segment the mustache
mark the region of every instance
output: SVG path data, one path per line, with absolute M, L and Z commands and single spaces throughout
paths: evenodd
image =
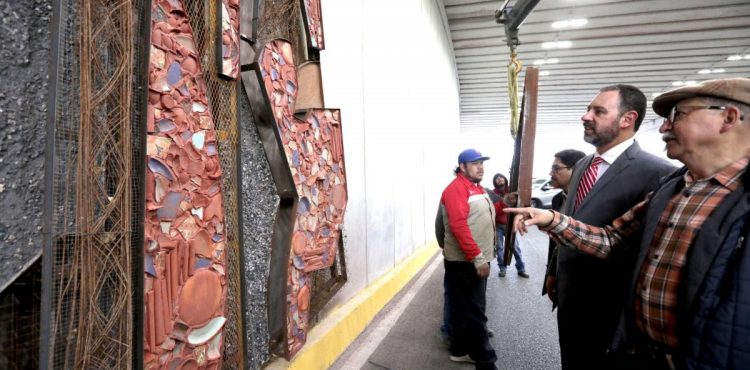
M 594 126 L 593 122 L 589 121 L 583 121 L 583 127 L 587 129 L 593 129 L 594 127 Z
M 666 142 L 666 141 L 671 140 L 676 140 L 676 135 L 672 132 L 665 132 L 662 136 L 662 140 Z

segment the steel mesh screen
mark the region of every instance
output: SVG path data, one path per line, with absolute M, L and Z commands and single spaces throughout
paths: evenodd
M 53 141 L 47 158 L 48 226 L 45 249 L 44 295 L 42 348 L 40 361 L 43 368 L 84 368 L 89 369 L 130 368 L 133 363 L 133 347 L 136 322 L 134 318 L 133 243 L 138 237 L 134 231 L 143 210 L 142 192 L 133 180 L 140 168 L 134 160 L 138 158 L 136 142 L 141 134 L 135 117 L 139 116 L 133 96 L 140 93 L 133 81 L 141 74 L 134 57 L 139 40 L 143 5 L 141 1 L 95 0 L 62 0 L 57 5 L 57 24 L 53 26 L 57 51 L 52 93 L 53 109 L 48 129 L 48 139 Z
M 192 26 L 197 47 L 200 53 L 207 94 L 216 129 L 222 172 L 222 189 L 224 197 L 224 205 L 226 228 L 226 261 L 228 290 L 225 310 L 227 323 L 224 327 L 224 355 L 221 368 L 228 369 L 241 369 L 244 361 L 241 289 L 241 256 L 239 248 L 238 200 L 237 157 L 239 138 L 237 119 L 237 81 L 220 79 L 216 61 L 216 43 L 220 34 L 219 29 L 220 16 L 219 9 L 220 1 L 186 0 L 185 5 Z

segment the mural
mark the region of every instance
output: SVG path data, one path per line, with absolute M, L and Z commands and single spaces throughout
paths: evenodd
M 291 44 L 283 40 L 273 40 L 265 45 L 258 55 L 255 67 L 261 81 L 263 95 L 267 96 L 265 109 L 269 110 L 275 121 L 282 151 L 294 183 L 297 196 L 296 200 L 288 266 L 287 285 L 287 308 L 285 338 L 286 344 L 285 353 L 288 359 L 293 357 L 305 343 L 308 329 L 311 292 L 310 272 L 330 266 L 334 262 L 340 236 L 340 231 L 347 199 L 347 193 L 339 111 L 327 109 L 309 109 L 302 120 L 293 114 L 298 90 L 297 74 Z
M 220 32 L 220 42 L 216 42 L 218 56 L 217 60 L 220 66 L 218 69 L 223 77 L 233 79 L 237 79 L 239 74 L 240 54 L 240 33 L 239 29 L 240 15 L 240 9 L 239 0 L 224 0 L 217 2 L 220 7 L 221 21 Z
M 302 0 L 304 7 L 304 17 L 309 48 L 317 50 L 321 50 L 325 49 L 325 45 L 323 33 L 323 29 L 321 5 L 321 0 Z
M 181 0 L 154 0 L 151 7 L 152 27 L 149 78 L 147 136 L 146 209 L 144 257 L 145 333 L 144 368 L 218 368 L 222 355 L 222 329 L 225 322 L 224 311 L 226 296 L 224 215 L 221 187 L 221 172 L 213 120 L 206 96 L 206 89 L 191 27 Z
M 318 56 L 324 45 L 320 1 L 158 0 L 67 0 L 55 3 L 55 63 L 51 63 L 55 84 L 50 123 L 54 152 L 44 161 L 54 182 L 44 188 L 51 197 L 45 244 L 43 296 L 48 298 L 41 317 L 40 363 L 52 368 L 131 368 L 135 362 L 147 369 L 216 369 L 259 368 L 280 348 L 289 360 L 304 346 L 313 318 L 346 279 L 341 226 L 348 199 L 340 110 L 325 108 Z M 248 74 L 255 84 L 255 91 L 237 89 L 240 75 L 245 86 Z M 278 33 L 296 41 L 307 35 L 307 41 L 296 47 L 280 39 Z M 298 68 L 294 56 L 309 57 Z M 239 30 L 253 30 L 252 41 Z M 275 12 L 273 17 L 263 17 L 259 12 Z M 268 23 L 257 32 L 259 19 Z

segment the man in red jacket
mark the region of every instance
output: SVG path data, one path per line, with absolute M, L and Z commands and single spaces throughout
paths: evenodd
M 494 258 L 495 234 L 495 208 L 488 195 L 480 184 L 484 174 L 483 161 L 490 159 L 472 148 L 459 153 L 455 179 L 443 190 L 440 205 L 445 231 L 443 254 L 444 258 L 446 283 L 452 295 L 451 316 L 453 331 L 453 339 L 450 346 L 451 360 L 459 362 L 474 362 L 476 369 L 497 369 L 494 363 L 497 359 L 496 353 L 489 342 L 486 326 L 487 319 L 485 314 L 486 300 L 486 284 L 490 269 L 489 261 Z

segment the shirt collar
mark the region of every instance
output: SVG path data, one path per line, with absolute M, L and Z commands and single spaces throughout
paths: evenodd
M 611 164 L 625 151 L 636 141 L 632 137 L 614 146 L 604 153 L 596 154 L 601 157 L 606 163 Z
M 707 180 L 712 180 L 732 191 L 736 190 L 739 185 L 739 180 L 744 173 L 750 161 L 750 156 L 745 156 L 716 173 Z M 697 181 L 688 169 L 684 176 L 685 181 L 688 185 Z
M 471 186 L 478 187 L 483 189 L 483 188 L 480 183 L 475 183 L 470 180 L 465 176 L 464 177 L 463 173 L 456 174 L 461 180 L 463 183 L 469 186 Z

